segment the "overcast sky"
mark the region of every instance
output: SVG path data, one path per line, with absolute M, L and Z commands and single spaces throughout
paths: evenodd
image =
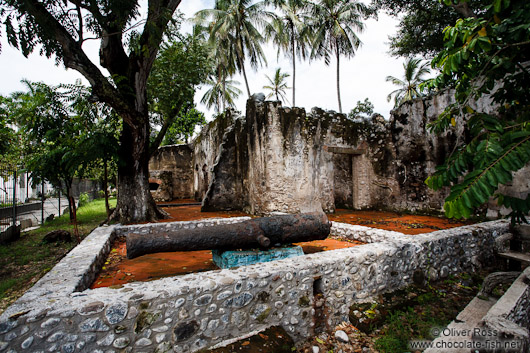
M 341 91 L 343 112 L 347 113 L 355 106 L 357 101 L 369 98 L 375 107 L 375 111 L 388 118 L 393 105 L 386 100 L 387 95 L 396 88 L 384 80 L 387 75 L 401 77 L 403 73 L 403 59 L 392 58 L 388 53 L 388 35 L 395 33 L 397 21 L 381 12 L 378 21 L 371 19 L 367 21 L 365 31 L 359 34 L 363 44 L 353 59 L 341 58 Z M 62 66 L 56 66 L 53 58 L 40 57 L 38 51 L 26 58 L 18 51 L 7 44 L 4 35 L 2 39 L 2 50 L 0 57 L 1 78 L 0 83 L 0 94 L 5 95 L 24 89 L 21 80 L 40 81 L 50 84 L 71 83 L 81 78 L 87 84 L 80 74 L 73 70 L 66 70 Z M 297 106 L 305 108 L 309 111 L 314 106 L 329 110 L 338 110 L 336 87 L 336 63 L 333 59 L 328 67 L 323 61 L 297 62 L 297 90 L 296 99 Z M 266 75 L 273 77 L 276 68 L 281 67 L 283 71 L 291 74 L 292 63 L 281 56 L 277 61 L 276 49 L 271 46 L 266 46 L 265 51 L 267 57 L 268 67 L 264 67 L 255 72 L 247 66 L 247 72 L 251 93 L 266 92 L 262 87 L 267 84 Z M 197 10 L 213 7 L 214 0 L 183 0 L 178 9 L 190 18 Z M 90 41 L 84 44 L 85 49 L 94 62 L 99 63 L 98 54 L 99 41 Z M 236 102 L 238 110 L 244 110 L 247 97 L 243 78 L 237 76 L 233 78 L 242 84 L 238 87 L 244 92 Z M 208 117 L 212 114 L 199 101 L 208 87 L 203 87 L 197 93 L 195 99 L 199 109 L 206 112 Z M 289 90 L 287 96 L 290 102 L 293 93 Z M 289 86 L 291 86 L 291 78 L 289 78 Z

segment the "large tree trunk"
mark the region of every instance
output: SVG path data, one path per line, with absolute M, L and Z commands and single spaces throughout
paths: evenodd
M 149 174 L 148 165 L 150 153 L 149 152 L 149 124 L 138 124 L 134 129 L 127 124 L 123 124 L 123 129 L 120 138 L 119 160 L 118 167 L 118 196 L 116 209 L 110 218 L 124 224 L 135 222 L 151 222 L 167 216 L 162 210 L 158 209 L 149 189 Z

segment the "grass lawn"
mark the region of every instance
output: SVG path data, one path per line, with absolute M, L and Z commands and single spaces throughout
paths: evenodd
M 21 238 L 17 241 L 8 245 L 0 246 L 0 314 L 46 273 L 77 244 L 73 235 L 73 226 L 70 222 L 68 213 L 51 221 L 38 229 L 22 233 Z M 103 199 L 98 199 L 79 208 L 77 214 L 79 232 L 82 239 L 106 219 L 105 204 Z M 72 233 L 73 243 L 43 244 L 42 239 L 47 233 L 59 229 L 66 230 Z M 111 207 L 115 207 L 116 199 L 110 199 Z

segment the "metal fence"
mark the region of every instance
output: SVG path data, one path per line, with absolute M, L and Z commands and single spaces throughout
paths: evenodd
M 61 194 L 60 188 L 54 188 L 51 184 L 44 182 L 35 185 L 28 173 L 0 167 L 0 244 L 3 239 L 9 238 L 13 231 L 18 232 L 28 228 L 37 226 L 44 223 L 47 219 L 51 219 L 67 212 L 68 206 L 67 198 Z M 75 179 L 72 188 L 72 193 L 77 201 L 80 193 L 85 193 L 89 194 L 90 199 L 96 198 L 100 189 L 98 183 L 92 180 L 80 179 Z

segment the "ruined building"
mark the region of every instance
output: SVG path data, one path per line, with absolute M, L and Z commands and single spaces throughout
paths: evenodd
M 293 213 L 315 211 L 334 212 L 337 208 L 421 211 L 440 211 L 448 191 L 434 192 L 425 185 L 425 180 L 454 148 L 460 131 L 436 135 L 430 133 L 426 127 L 452 102 L 452 91 L 425 99 L 406 102 L 393 112 L 389 122 L 377 115 L 369 119 L 351 120 L 344 115 L 315 108 L 308 113 L 303 109 L 282 107 L 279 102 L 264 101 L 259 94 L 248 101 L 245 117 L 231 110 L 208 124 L 191 144 L 161 147 L 149 164 L 155 199 L 167 201 L 178 198 L 194 198 L 202 203 L 202 210 L 242 210 L 255 215 L 262 215 L 278 212 Z M 521 193 L 530 191 L 530 181 L 526 178 L 515 178 L 513 189 Z M 497 216 L 496 204 L 491 203 L 490 216 Z M 478 104 L 489 104 L 487 98 Z

